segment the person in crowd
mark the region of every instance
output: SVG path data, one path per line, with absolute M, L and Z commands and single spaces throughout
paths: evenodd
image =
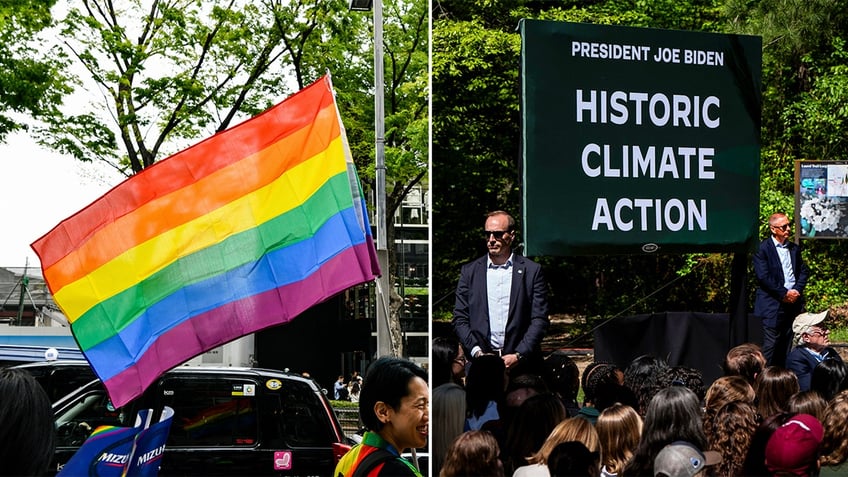
M 0 476 L 38 476 L 45 475 L 53 456 L 55 445 L 55 434 L 51 401 L 42 386 L 27 372 L 11 368 L 2 368 L 0 372 L 0 424 L 0 441 L 3 445 L 0 449 Z
M 765 465 L 773 475 L 814 476 L 818 475 L 818 465 L 819 449 L 823 436 L 823 426 L 815 417 L 804 414 L 797 414 L 774 431 L 768 441 L 765 452 Z
M 769 366 L 757 377 L 757 406 L 759 415 L 763 419 L 779 412 L 783 412 L 788 410 L 788 401 L 791 396 L 799 391 L 798 381 L 794 373 L 785 368 L 774 366 Z
M 547 464 L 551 477 L 599 477 L 599 453 L 589 451 L 584 444 L 574 441 L 567 441 L 559 444 L 552 449 L 548 457 Z
M 460 385 L 464 385 L 465 371 L 467 360 L 460 344 L 454 337 L 438 337 L 433 340 L 432 347 L 432 379 L 434 389 L 444 383 L 452 382 Z
M 727 477 L 741 476 L 745 458 L 758 425 L 756 408 L 750 403 L 742 401 L 732 401 L 721 407 L 705 429 L 708 441 L 708 449 L 721 454 L 723 460 L 714 469 L 716 475 Z
M 808 414 L 813 416 L 820 420 L 823 418 L 824 411 L 827 405 L 827 401 L 816 391 L 810 390 L 808 391 L 802 391 L 792 395 L 789 400 L 788 405 L 788 411 L 797 414 Z
M 585 446 L 590 453 L 599 453 L 600 445 L 597 432 L 592 424 L 580 417 L 573 417 L 564 420 L 553 429 L 538 451 L 526 458 L 527 465 L 516 468 L 513 477 L 548 477 L 551 473 L 547 463 L 553 449 L 558 445 L 565 442 L 578 442 Z
M 814 367 L 810 381 L 810 389 L 817 392 L 827 401 L 831 400 L 838 392 L 848 389 L 848 365 L 840 358 L 828 357 Z
M 519 407 L 507 427 L 503 443 L 501 459 L 506 472 L 509 476 L 517 467 L 525 465 L 528 457 L 539 451 L 554 429 L 567 417 L 564 407 L 558 397 L 551 393 L 544 393 L 529 398 Z
M 439 477 L 465 477 L 480 476 L 503 477 L 504 473 L 503 467 L 498 457 L 499 449 L 497 441 L 492 434 L 487 431 L 476 430 L 465 432 L 456 437 L 448 449 L 444 464 L 439 473 Z
M 361 386 L 359 380 L 351 380 L 349 387 L 349 400 L 354 403 L 358 403 L 361 391 Z
M 488 214 L 485 222 L 484 235 L 488 251 L 486 255 L 463 266 L 457 287 L 455 305 L 452 323 L 456 334 L 466 353 L 472 359 L 471 368 L 477 358 L 486 354 L 494 354 L 500 357 L 509 371 L 538 373 L 541 369 L 542 360 L 541 343 L 550 324 L 548 313 L 547 286 L 540 265 L 512 251 L 512 245 L 516 238 L 515 220 L 505 211 L 495 211 Z
M 347 386 L 344 381 L 344 376 L 340 375 L 334 385 L 334 400 L 348 400 L 348 391 Z
M 708 389 L 705 396 L 704 417 L 703 416 L 705 434 L 709 442 L 712 441 L 711 431 L 713 422 L 720 409 L 727 404 L 733 402 L 742 402 L 753 405 L 756 396 L 752 387 L 745 379 L 740 376 L 724 376 L 717 379 L 713 383 Z
M 725 376 L 742 376 L 753 388 L 756 384 L 756 378 L 766 366 L 766 360 L 762 352 L 762 348 L 758 345 L 754 343 L 744 343 L 731 348 L 727 353 L 722 367 Z
M 373 477 L 394 476 L 405 476 L 422 477 L 413 464 L 400 456 L 406 449 L 423 447 L 427 443 L 429 420 L 429 391 L 426 372 L 414 363 L 403 359 L 388 357 L 381 357 L 371 364 L 362 387 L 359 404 L 360 418 L 366 430 L 361 443 L 356 445 L 339 460 L 334 475 L 338 477 L 351 477 L 356 473 Z
M 433 472 L 437 474 L 443 465 L 448 449 L 455 438 L 463 432 L 466 415 L 466 391 L 456 383 L 444 383 L 433 390 L 432 402 L 433 422 L 431 435 L 432 465 Z
M 765 464 L 765 456 L 766 446 L 771 436 L 775 430 L 792 418 L 796 414 L 787 412 L 781 412 L 763 419 L 754 433 L 743 465 L 742 475 L 747 476 L 764 476 L 771 475 Z
M 703 451 L 693 444 L 685 441 L 675 441 L 662 448 L 655 459 L 653 464 L 655 477 L 693 477 L 697 475 L 704 475 L 706 471 L 721 462 L 721 458 L 717 453 L 710 451 Z
M 579 411 L 579 405 L 577 401 L 580 385 L 580 374 L 578 366 L 573 359 L 562 350 L 556 350 L 548 355 L 544 360 L 543 371 L 543 377 L 547 383 L 550 390 L 559 396 L 565 407 L 569 417 L 575 416 Z
M 549 392 L 547 384 L 540 376 L 531 374 L 523 374 L 515 376 L 510 376 L 505 395 L 505 403 L 508 408 L 517 408 L 527 399 L 535 395 Z
M 625 465 L 629 461 L 638 445 L 642 431 L 642 419 L 633 407 L 617 403 L 608 407 L 601 412 L 595 426 L 599 440 L 602 466 L 599 473 L 603 477 L 616 477 L 621 473 Z
M 478 358 L 474 365 L 470 367 L 466 381 L 467 416 L 465 430 L 478 430 L 489 421 L 500 421 L 500 409 L 503 405 L 505 388 L 508 382 L 505 373 L 505 364 L 499 357 L 492 355 L 486 355 Z
M 661 372 L 670 366 L 666 362 L 652 355 L 643 355 L 636 358 L 628 365 L 624 371 L 624 385 L 631 389 L 636 396 L 639 405 L 636 409 L 643 417 L 653 395 L 659 388 L 657 385 L 657 380 Z
M 581 385 L 584 392 L 584 400 L 583 405 L 578 413 L 579 416 L 588 420 L 594 424 L 596 421 L 600 411 L 595 407 L 597 387 L 603 383 L 623 384 L 624 374 L 620 368 L 611 363 L 597 362 L 592 362 L 584 370 L 581 380 Z
M 671 367 L 666 367 L 660 370 L 651 387 L 645 387 L 642 391 L 642 399 L 648 400 L 644 402 L 640 402 L 640 407 L 646 409 L 655 394 L 661 390 L 673 386 L 682 386 L 688 388 L 695 394 L 699 401 L 703 401 L 706 393 L 706 389 L 701 372 L 694 368 L 683 366 L 675 366 Z
M 798 345 L 793 349 L 787 358 L 786 367 L 795 373 L 798 379 L 799 387 L 802 392 L 810 389 L 812 372 L 815 367 L 825 359 L 834 359 L 842 361 L 837 352 L 829 346 L 829 331 L 823 322 L 827 316 L 827 311 L 815 314 L 811 313 L 802 313 L 795 318 L 792 327 Z
M 707 443 L 702 424 L 699 398 L 689 388 L 682 386 L 673 386 L 659 391 L 653 398 L 648 406 L 644 421 L 642 435 L 633 457 L 625 467 L 623 475 L 630 477 L 646 475 L 650 476 L 654 475 L 653 467 L 655 458 L 662 448 L 675 441 L 685 441 L 694 445 L 699 449 L 704 449 Z
M 823 413 L 822 421 L 824 432 L 820 448 L 820 456 L 819 460 L 821 477 L 840 476 L 848 475 L 848 424 L 848 391 L 842 391 L 832 398 Z
M 602 412 L 611 405 L 618 403 L 626 405 L 635 408 L 639 406 L 638 399 L 631 389 L 622 384 L 610 382 L 603 382 L 598 384 L 595 390 L 594 407 L 598 413 Z
M 786 215 L 778 212 L 771 215 L 768 222 L 771 236 L 761 242 L 753 257 L 753 266 L 758 286 L 756 291 L 753 314 L 762 319 L 763 331 L 763 353 L 768 365 L 784 366 L 792 343 L 792 323 L 795 317 L 804 311 L 805 298 L 804 291 L 808 277 L 808 269 L 803 260 L 800 247 L 788 239 L 792 234 L 790 221 Z

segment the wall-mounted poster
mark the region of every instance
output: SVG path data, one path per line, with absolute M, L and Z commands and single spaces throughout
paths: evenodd
M 796 226 L 799 238 L 834 238 L 841 239 L 848 238 L 848 161 L 795 161 L 796 193 Z

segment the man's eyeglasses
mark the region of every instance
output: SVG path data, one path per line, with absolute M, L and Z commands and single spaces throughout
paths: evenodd
M 505 234 L 509 233 L 509 231 L 484 231 L 484 238 L 488 240 L 489 239 L 491 235 L 492 236 L 497 240 L 501 240 Z
M 773 225 L 770 227 L 775 228 L 784 231 L 788 230 L 791 226 L 788 222 L 787 224 L 781 225 Z
M 829 335 L 830 331 L 828 330 L 812 330 L 807 333 L 807 334 L 811 336 L 820 336 L 824 337 Z

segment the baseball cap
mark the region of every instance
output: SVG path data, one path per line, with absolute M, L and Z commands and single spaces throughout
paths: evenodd
M 711 451 L 703 452 L 692 444 L 685 441 L 675 441 L 665 447 L 659 452 L 654 461 L 654 475 L 658 477 L 662 476 L 667 477 L 692 477 L 705 468 L 719 463 L 723 460 L 719 452 Z
M 806 414 L 798 414 L 793 417 L 775 431 L 769 439 L 765 451 L 765 460 L 767 468 L 773 472 L 781 471 L 790 473 L 794 475 L 808 475 L 810 468 L 817 460 L 819 448 L 823 435 L 823 427 L 816 417 Z
M 806 312 L 799 315 L 793 320 L 792 329 L 794 334 L 799 335 L 807 331 L 812 327 L 822 322 L 827 316 L 828 310 L 822 311 L 824 312 L 814 313 Z

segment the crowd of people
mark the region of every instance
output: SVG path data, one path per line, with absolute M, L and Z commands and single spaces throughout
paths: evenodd
M 575 361 L 561 351 L 546 356 L 540 374 L 512 374 L 500 360 L 481 356 L 468 367 L 459 342 L 451 337 L 433 341 L 433 422 L 431 440 L 433 475 L 443 477 L 468 476 L 674 476 L 685 475 L 746 476 L 797 475 L 848 475 L 848 366 L 836 355 L 824 357 L 809 373 L 807 390 L 800 387 L 797 371 L 768 365 L 759 345 L 748 343 L 733 347 L 726 355 L 723 375 L 707 387 L 699 370 L 682 366 L 671 366 L 655 356 L 640 356 L 623 368 L 610 363 L 591 362 L 581 374 Z M 804 343 L 804 335 L 825 329 L 818 321 L 796 336 L 797 343 Z M 579 389 L 583 389 L 583 402 L 577 403 Z

